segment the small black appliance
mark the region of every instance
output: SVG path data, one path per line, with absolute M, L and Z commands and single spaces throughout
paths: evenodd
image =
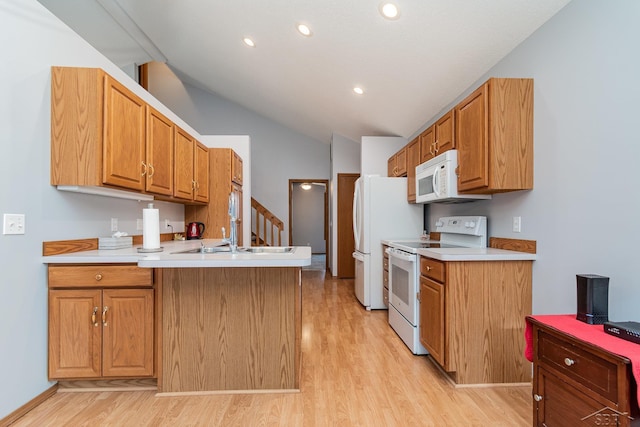
M 608 321 L 608 290 L 609 278 L 593 274 L 577 274 L 577 319 L 586 323 L 600 325 Z

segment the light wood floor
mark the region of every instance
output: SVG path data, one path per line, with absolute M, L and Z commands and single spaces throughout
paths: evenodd
M 413 356 L 387 323 L 387 312 L 382 310 L 365 311 L 353 295 L 353 280 L 324 280 L 324 271 L 303 271 L 303 326 L 302 330 L 303 364 L 301 392 L 290 394 L 219 395 L 178 397 L 156 397 L 153 391 L 58 393 L 18 421 L 13 426 L 330 426 L 529 426 L 532 422 L 531 387 L 454 388 L 425 356 Z

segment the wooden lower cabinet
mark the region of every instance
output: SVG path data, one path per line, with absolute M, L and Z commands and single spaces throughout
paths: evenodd
M 585 342 L 529 317 L 532 324 L 534 352 L 533 411 L 533 426 L 639 426 L 640 422 L 637 399 L 635 391 L 637 387 L 631 373 L 631 362 L 624 357 L 610 353 L 601 348 Z
M 86 379 L 140 377 L 151 377 L 155 375 L 154 303 L 154 288 L 100 288 L 87 282 L 87 288 L 72 287 L 67 289 L 51 288 L 50 280 L 49 299 L 49 379 Z M 67 267 L 71 273 L 77 269 L 86 267 Z M 69 283 L 73 286 L 78 284 L 71 279 Z M 60 278 L 61 272 L 54 273 Z
M 480 384 L 523 383 L 531 381 L 531 366 L 523 356 L 524 342 L 525 317 L 531 313 L 532 261 L 449 261 L 445 262 L 422 256 L 420 260 L 420 319 L 419 332 L 421 341 L 432 357 L 448 374 L 456 384 Z

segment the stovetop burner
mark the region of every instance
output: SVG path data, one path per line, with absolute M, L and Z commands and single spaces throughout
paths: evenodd
M 452 248 L 461 247 L 463 246 L 436 242 L 425 242 L 419 241 L 421 242 L 415 241 L 417 242 L 399 242 L 399 245 L 417 249 L 434 248 Z

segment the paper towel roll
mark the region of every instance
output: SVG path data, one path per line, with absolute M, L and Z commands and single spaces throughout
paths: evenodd
M 153 208 L 152 202 L 147 208 L 143 209 L 143 249 L 156 249 L 160 248 L 159 218 L 159 210 Z

